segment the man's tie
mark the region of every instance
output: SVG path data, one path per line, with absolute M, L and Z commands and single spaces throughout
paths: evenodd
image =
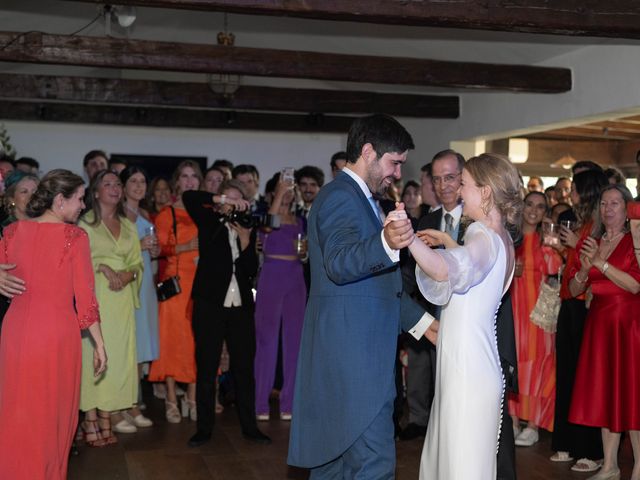
M 374 212 L 380 223 L 381 224 L 383 224 L 378 206 L 375 199 L 372 196 L 367 198 Z
M 446 233 L 453 238 L 454 236 L 453 217 L 450 213 L 446 213 L 444 217 L 445 219 L 445 233 Z

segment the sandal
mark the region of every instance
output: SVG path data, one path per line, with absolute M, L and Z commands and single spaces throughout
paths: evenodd
M 168 422 L 176 424 L 181 422 L 181 414 L 178 408 L 176 403 L 165 400 L 165 405 L 166 411 L 165 415 Z
M 80 424 L 80 428 L 82 432 L 82 436 L 84 441 L 87 446 L 94 447 L 102 447 L 106 445 L 105 440 L 101 436 L 100 431 L 98 425 L 98 420 L 85 418 L 85 420 Z
M 98 411 L 98 425 L 100 429 L 100 434 L 105 445 L 110 445 L 118 443 L 117 437 L 113 434 L 111 426 L 111 416 L 110 412 Z
M 574 458 L 570 456 L 569 452 L 565 451 L 559 451 L 550 457 L 550 461 L 555 462 L 569 462 L 574 460 Z
M 586 458 L 580 458 L 571 468 L 572 471 L 587 473 L 585 472 L 592 472 L 597 470 L 601 468 L 603 461 L 601 460 L 594 461 L 590 459 Z

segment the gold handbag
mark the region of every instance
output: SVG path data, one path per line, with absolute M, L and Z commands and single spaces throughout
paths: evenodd
M 561 301 L 559 294 L 560 288 L 560 281 L 556 280 L 553 284 L 549 284 L 543 279 L 540 286 L 540 292 L 535 305 L 530 315 L 531 322 L 548 333 L 556 333 L 558 314 L 560 309 Z

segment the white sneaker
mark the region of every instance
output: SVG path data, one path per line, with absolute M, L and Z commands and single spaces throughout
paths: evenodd
M 531 446 L 535 444 L 539 440 L 539 436 L 537 430 L 527 427 L 515 438 L 515 446 Z
M 256 416 L 256 420 L 259 421 L 269 421 L 270 417 L 270 415 L 268 414 L 257 414 Z
M 287 412 L 284 412 L 280 413 L 280 419 L 284 421 L 291 421 L 292 417 L 292 414 Z
M 135 417 L 127 412 L 122 412 L 123 418 L 130 424 L 140 428 L 144 428 L 153 426 L 153 422 L 148 418 L 141 414 L 139 414 Z
M 136 426 L 131 424 L 125 420 L 124 419 L 114 425 L 112 425 L 112 430 L 117 433 L 133 433 L 137 432 L 137 428 Z

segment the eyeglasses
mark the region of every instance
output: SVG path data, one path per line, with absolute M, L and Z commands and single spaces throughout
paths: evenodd
M 455 174 L 449 174 L 441 177 L 437 176 L 432 176 L 432 182 L 436 185 L 442 183 L 446 184 L 450 184 L 454 182 L 457 177 L 461 175 L 461 172 L 459 172 Z

